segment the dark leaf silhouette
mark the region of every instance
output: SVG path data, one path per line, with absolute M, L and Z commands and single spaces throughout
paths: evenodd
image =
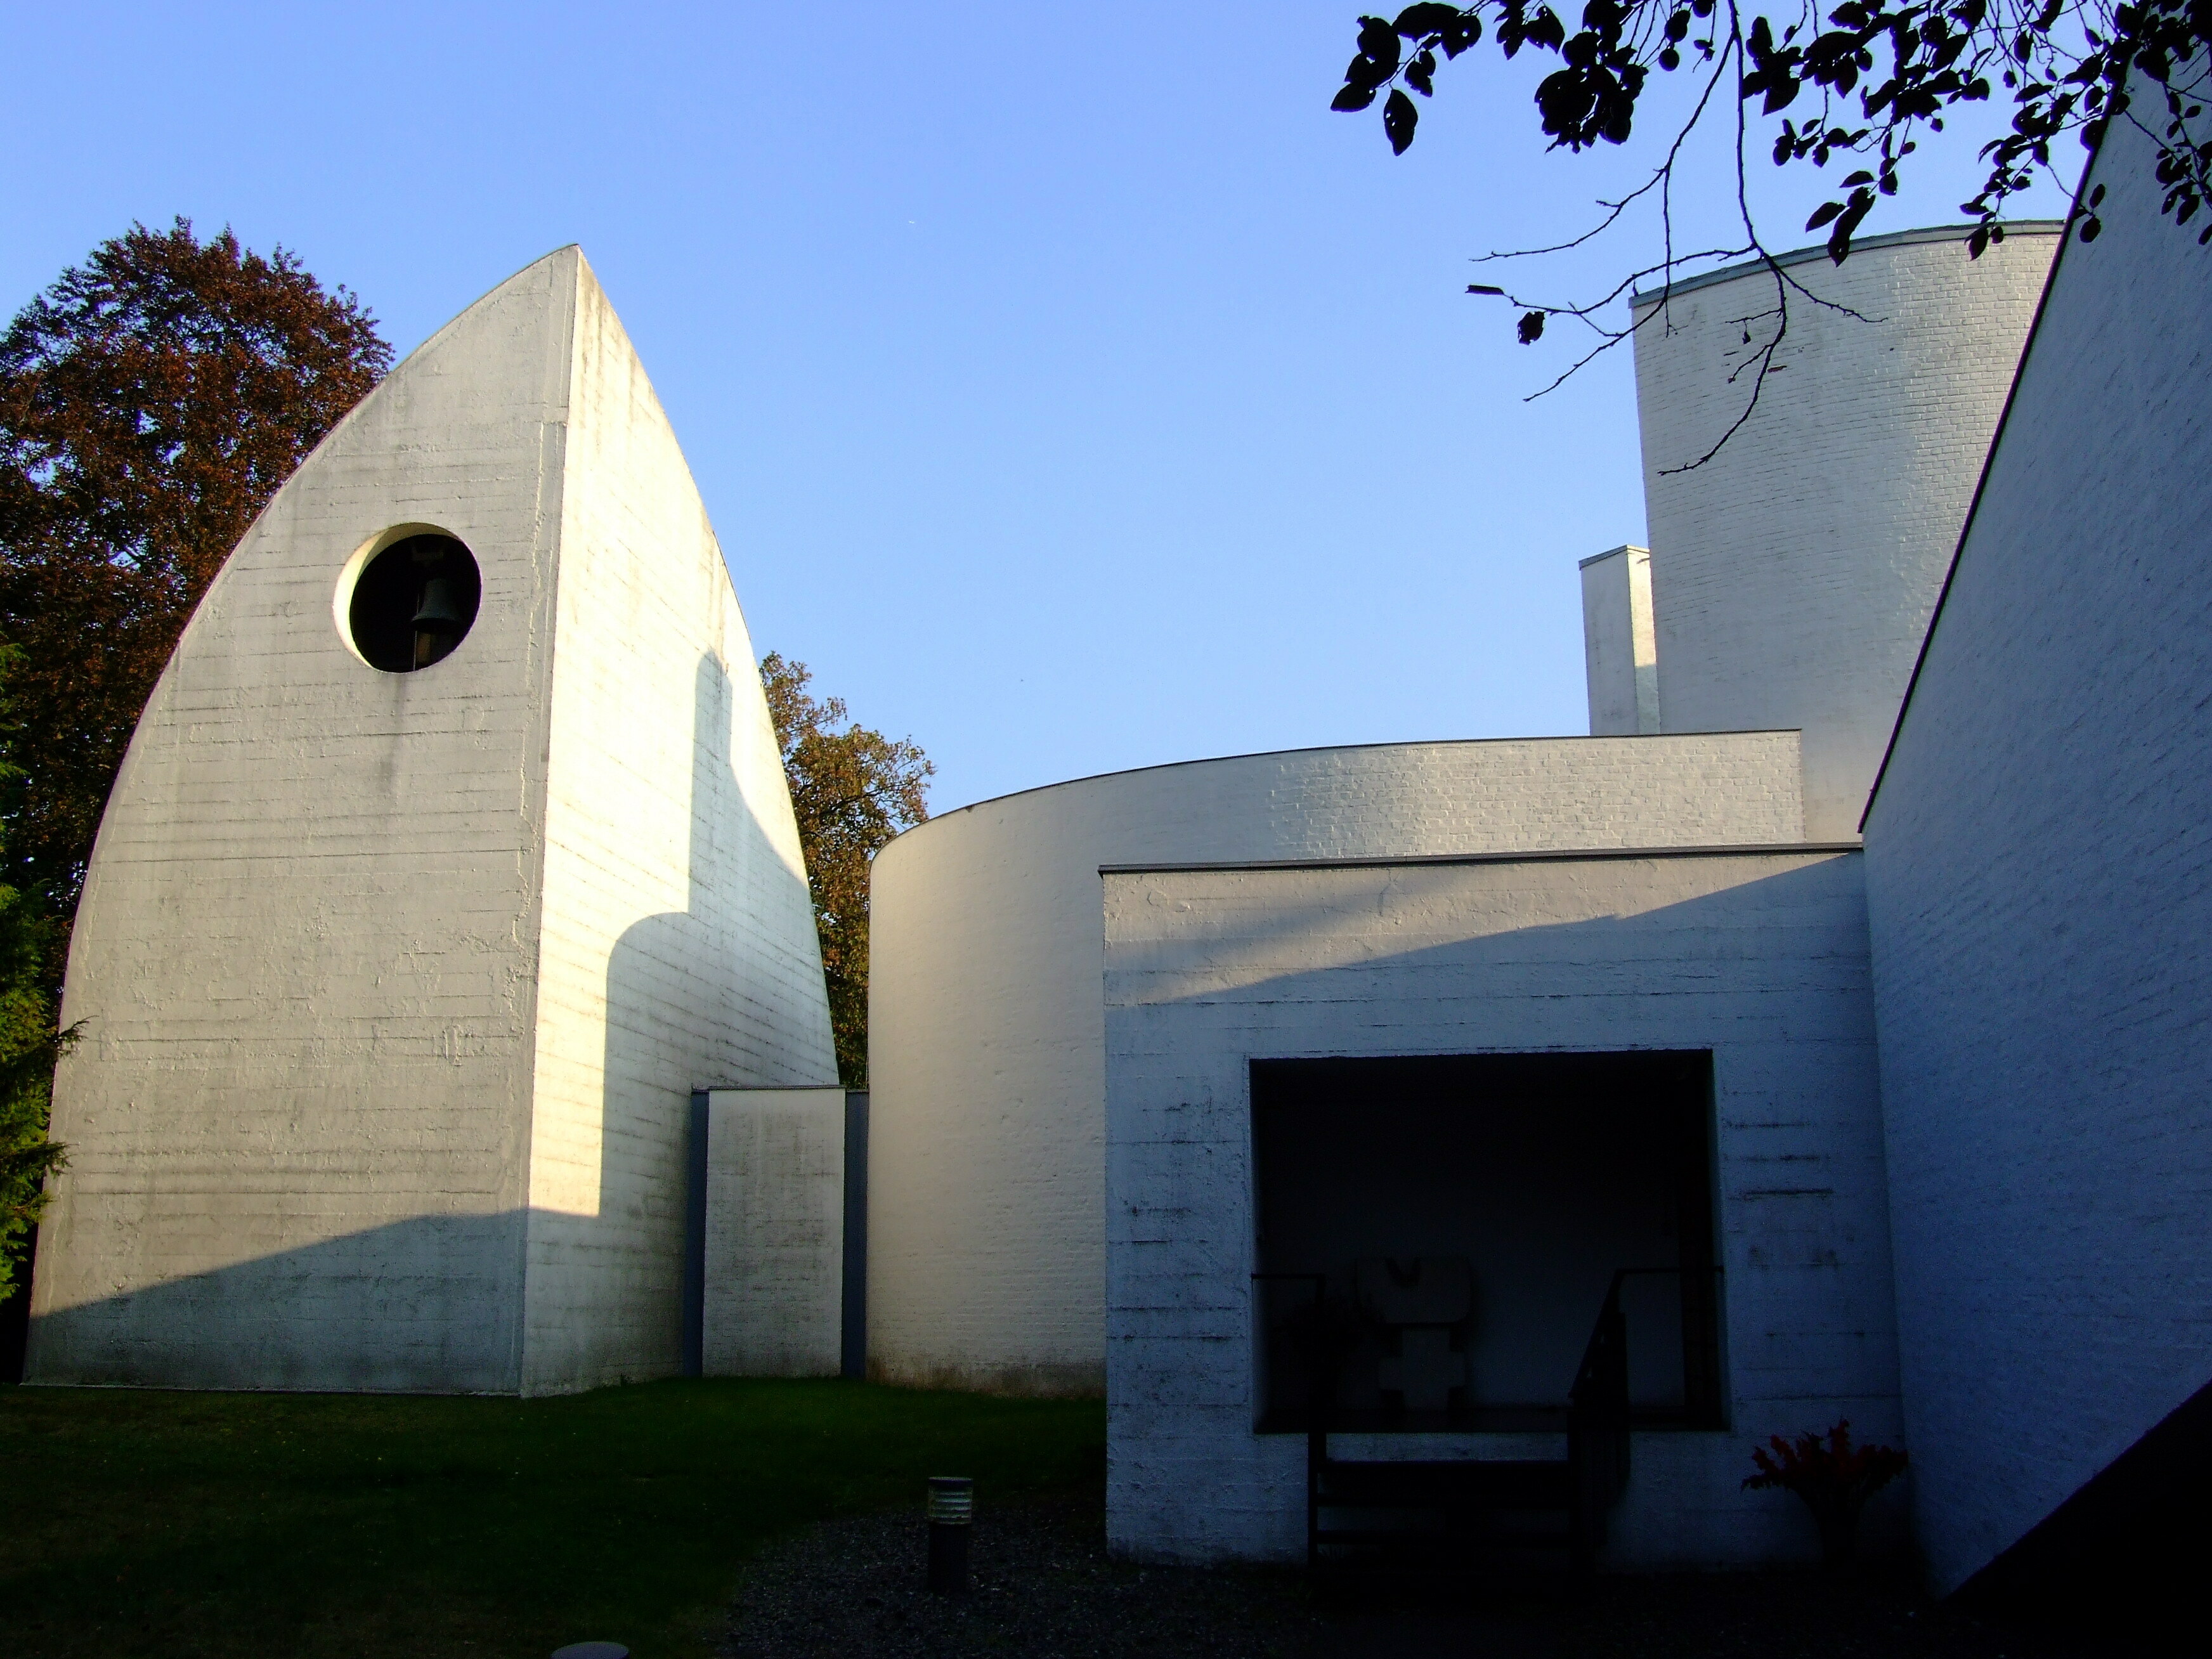
M 1482 40 L 1486 21 L 1504 59 L 1533 48 L 1559 60 L 1533 89 L 1539 128 L 1553 149 L 1627 143 L 1652 74 L 1692 74 L 1688 111 L 1644 184 L 1601 205 L 1592 228 L 1558 247 L 1492 257 L 1557 254 L 1614 228 L 1638 203 L 1666 223 L 1675 160 L 1689 134 L 1734 92 L 1737 108 L 1778 119 L 1770 142 L 1746 113 L 1735 133 L 1739 164 L 1753 143 L 1780 167 L 1807 161 L 1818 169 L 1842 154 L 1863 158 L 1805 226 L 1828 231 L 1826 252 L 1839 264 L 1881 200 L 1899 194 L 1903 169 L 1925 137 L 1944 134 L 1946 112 L 2003 95 L 2012 101 L 2010 129 L 1982 148 L 1988 176 L 1961 210 L 1978 220 L 1966 243 L 1972 258 L 2004 241 L 2002 216 L 2010 198 L 2060 169 L 2052 146 L 2069 134 L 2092 147 L 2112 119 L 2128 119 L 2157 143 L 2161 215 L 2192 229 L 2212 194 L 2212 137 L 2203 125 L 2212 76 L 2212 0 L 1839 0 L 1828 10 L 1769 15 L 1731 0 L 1584 0 L 1576 27 L 1539 0 L 1479 0 L 1472 5 L 1409 5 L 1391 22 L 1361 17 L 1358 48 L 1334 107 L 1364 110 L 1385 92 L 1382 129 L 1395 154 L 1414 139 L 1419 114 L 1407 91 L 1433 95 L 1439 67 Z M 1786 330 L 1791 298 L 1812 301 L 1774 257 L 1740 184 L 1736 245 L 1686 254 L 1668 241 L 1659 259 L 1629 281 L 1667 284 L 1684 259 L 1765 259 L 1776 281 L 1776 339 Z M 1556 303 L 1522 309 L 1516 331 L 1524 342 L 1540 338 L 1544 315 L 1568 315 L 1592 327 L 1600 341 L 1560 378 L 1632 337 L 1634 327 L 1603 314 L 1625 289 L 1583 304 Z M 1747 398 L 1778 368 L 1770 350 L 1756 350 Z M 2081 239 L 2094 240 L 2103 227 L 2093 199 L 2078 214 Z M 2212 246 L 2212 223 L 2195 236 Z
M 1455 27 L 1461 15 L 1461 7 L 1442 3 L 1418 3 L 1407 8 L 1399 14 L 1393 25 L 1395 31 L 1401 36 L 1414 39 L 1439 34 Z
M 1385 129 L 1395 152 L 1402 154 L 1413 141 L 1418 119 L 1418 109 L 1403 92 L 1393 89 L 1387 101 L 1384 114 Z

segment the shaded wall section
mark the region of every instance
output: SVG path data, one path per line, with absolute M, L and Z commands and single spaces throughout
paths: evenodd
M 1955 1587 L 2036 1525 L 2212 1378 L 2212 251 L 2160 216 L 2148 140 L 2120 122 L 2094 162 L 2087 185 L 2106 189 L 2100 240 L 2066 245 L 1864 830 L 1897 1261 L 1904 1390 L 1923 1540 L 1937 1587 Z
M 703 1376 L 837 1376 L 842 1366 L 847 1097 L 842 1087 L 802 1089 L 714 1091 L 706 1092 L 700 1366 Z
M 1726 1431 L 1638 1433 L 1630 1488 L 1611 1528 L 1613 1561 L 1632 1566 L 1741 1565 L 1814 1557 L 1818 1544 L 1794 1497 L 1741 1492 L 1747 1442 L 1850 1419 L 1863 1436 L 1894 1441 L 1899 1431 L 1888 1237 L 1860 866 L 1856 852 L 1768 852 L 1298 868 L 1109 872 L 1105 886 L 1109 1534 L 1116 1548 L 1170 1560 L 1301 1559 L 1304 1546 L 1304 1442 L 1259 1431 L 1252 1062 L 1360 1056 L 1651 1051 L 1711 1054 L 1714 1173 L 1723 1297 Z

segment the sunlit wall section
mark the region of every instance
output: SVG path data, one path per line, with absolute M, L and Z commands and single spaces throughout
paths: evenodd
M 1670 732 L 1791 727 L 1803 731 L 1807 830 L 1815 838 L 1853 836 L 2008 389 L 2056 244 L 2055 226 L 2021 223 L 1975 261 L 1967 258 L 1965 227 L 1864 239 L 1839 268 L 1819 248 L 1784 257 L 1778 273 L 1762 264 L 1729 267 L 1635 301 L 1637 373 L 1657 644 L 1660 729 Z
M 524 1391 L 578 1388 L 674 1370 L 679 1363 L 686 1146 L 691 1091 L 702 1087 L 802 1087 L 837 1083 L 817 949 L 797 831 L 747 630 L 720 550 L 673 431 L 611 305 L 578 254 L 550 703 L 531 1165 Z

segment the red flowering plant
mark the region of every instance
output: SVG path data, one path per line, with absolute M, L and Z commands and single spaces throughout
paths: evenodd
M 1782 1488 L 1794 1492 L 1808 1505 L 1820 1533 L 1825 1559 L 1832 1565 L 1850 1560 L 1855 1553 L 1858 1520 L 1867 1500 L 1907 1468 L 1905 1452 L 1883 1445 L 1854 1446 L 1846 1419 L 1834 1425 L 1825 1438 L 1814 1431 L 1800 1435 L 1793 1443 L 1775 1434 L 1769 1438 L 1772 1451 L 1755 1447 L 1751 1453 L 1758 1471 L 1741 1483 L 1747 1489 Z

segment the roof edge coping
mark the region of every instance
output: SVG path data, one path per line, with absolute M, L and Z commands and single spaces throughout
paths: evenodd
M 1765 259 L 1749 259 L 1681 278 L 1657 289 L 1632 292 L 1628 299 L 1632 309 L 1769 269 Z M 1917 228 L 1853 240 L 1852 252 L 1919 244 L 1966 240 L 1979 227 L 1972 223 Z M 1997 222 L 2007 234 L 2063 234 L 2064 220 L 2021 220 Z M 1774 256 L 1773 265 L 1784 268 L 1830 257 L 1824 244 Z
M 1811 842 L 1604 848 L 1546 849 L 1455 854 L 1390 855 L 1261 860 L 1196 861 L 1101 865 L 1100 876 L 1378 868 L 1416 866 L 1637 860 L 1772 855 L 1828 855 L 1863 852 L 1862 841 Z

